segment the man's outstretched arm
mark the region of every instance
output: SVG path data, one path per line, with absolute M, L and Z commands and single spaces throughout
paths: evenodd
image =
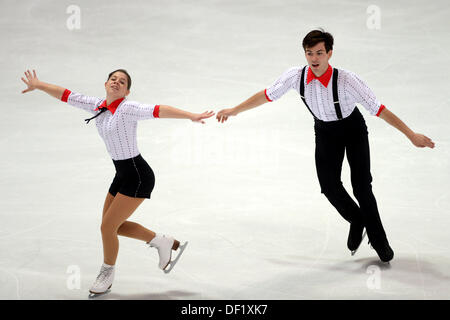
M 424 147 L 434 148 L 435 144 L 431 139 L 424 135 L 419 133 L 416 133 L 410 129 L 407 125 L 392 112 L 386 108 L 384 108 L 379 115 L 380 119 L 381 118 L 404 134 L 405 134 L 412 143 L 417 147 L 423 148 Z
M 265 90 L 262 90 L 249 98 L 240 104 L 233 108 L 224 109 L 218 112 L 216 117 L 219 122 L 223 122 L 227 120 L 229 116 L 235 116 L 240 113 L 247 110 L 254 108 L 263 104 L 269 101 L 266 96 Z

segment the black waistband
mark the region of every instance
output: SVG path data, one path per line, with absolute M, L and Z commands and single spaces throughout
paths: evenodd
M 352 113 L 347 117 L 339 120 L 331 121 L 325 121 L 317 119 L 315 119 L 315 124 L 322 126 L 328 126 L 326 125 L 333 126 L 337 126 L 362 117 L 362 115 L 357 107 L 355 107 Z
M 130 163 L 131 164 L 135 162 L 136 161 L 144 160 L 141 154 L 140 154 L 135 157 L 127 159 L 120 160 L 116 160 L 112 159 L 114 164 L 117 165 L 121 165 Z

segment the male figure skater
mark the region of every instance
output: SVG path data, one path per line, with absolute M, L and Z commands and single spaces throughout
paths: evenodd
M 302 42 L 308 66 L 289 68 L 268 88 L 259 92 L 235 107 L 221 110 L 216 117 L 218 121 L 223 123 L 229 117 L 282 97 L 290 89 L 295 89 L 314 118 L 315 140 L 315 158 L 317 174 L 322 192 L 345 220 L 351 223 L 347 243 L 348 249 L 354 254 L 363 240 L 365 227 L 371 244 L 383 262 L 388 262 L 394 258 L 394 252 L 390 246 L 378 212 L 376 200 L 372 192 L 370 166 L 370 156 L 367 127 L 363 117 L 355 104 L 359 103 L 372 115 L 378 116 L 407 136 L 415 146 L 434 148 L 434 142 L 426 136 L 414 132 L 394 114 L 378 101 L 371 89 L 355 74 L 347 70 L 332 68 L 328 62 L 333 52 L 333 38 L 331 34 L 322 30 L 313 30 L 306 35 Z M 359 204 L 353 200 L 342 185 L 341 170 L 345 152 L 349 163 L 353 193 Z

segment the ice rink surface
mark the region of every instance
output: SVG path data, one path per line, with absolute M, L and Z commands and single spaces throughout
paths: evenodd
M 279 99 L 219 124 L 212 118 L 202 125 L 185 120 L 156 119 L 139 122 L 138 143 L 140 151 L 156 173 L 156 185 L 151 199 L 144 202 L 130 219 L 158 232 L 169 234 L 190 243 L 174 270 L 167 276 L 157 268 L 157 252 L 134 240 L 121 238 L 115 282 L 107 299 L 450 299 L 450 164 L 449 139 L 450 7 L 447 1 L 286 1 L 274 0 L 230 1 L 206 0 L 174 1 L 22 1 L 2 0 L 0 18 L 1 61 L 0 192 L 0 299 L 85 299 L 103 261 L 100 227 L 103 202 L 114 174 L 114 167 L 94 124 L 86 125 L 83 120 L 91 115 L 39 92 L 20 94 L 25 87 L 20 78 L 26 69 L 36 69 L 40 79 L 86 94 L 103 97 L 107 73 L 120 67 L 129 70 L 133 83 L 129 99 L 148 103 L 165 104 L 197 112 L 234 106 L 275 81 L 287 68 L 306 64 L 300 40 L 311 30 L 322 26 L 336 38 L 330 65 L 355 72 L 368 83 L 379 99 L 411 128 L 434 139 L 435 149 L 416 149 L 403 134 L 359 106 L 369 128 L 373 189 L 395 257 L 389 266 L 381 264 L 375 252 L 365 242 L 353 258 L 346 247 L 348 225 L 321 194 L 315 172 L 313 119 L 294 90 Z M 351 194 L 348 164 L 345 159 L 342 180 Z M 73 26 L 79 12 L 79 30 Z

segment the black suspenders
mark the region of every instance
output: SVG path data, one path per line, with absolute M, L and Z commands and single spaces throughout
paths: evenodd
M 306 102 L 304 95 L 305 88 L 304 84 L 304 80 L 306 65 L 302 70 L 300 82 L 300 94 L 301 98 L 306 106 L 307 108 L 310 112 L 316 121 L 318 119 L 313 113 Z
M 337 117 L 340 121 L 342 118 L 342 114 L 339 102 L 338 93 L 337 78 L 338 80 L 338 69 L 334 68 L 333 71 L 333 80 L 332 84 L 333 88 L 332 87 L 333 93 L 333 101 Z M 316 121 L 318 119 L 317 118 L 313 113 L 306 102 L 304 95 L 305 88 L 304 84 L 304 80 L 306 67 L 306 65 L 302 70 L 300 82 L 300 94 L 301 98 L 308 109 L 313 116 Z
M 333 93 L 333 101 L 336 112 L 336 114 L 339 120 L 343 119 L 342 118 L 341 108 L 340 107 L 338 95 L 338 87 L 337 83 L 338 75 L 338 69 L 334 68 L 333 71 L 333 84 L 332 82 L 333 89 L 332 87 Z

